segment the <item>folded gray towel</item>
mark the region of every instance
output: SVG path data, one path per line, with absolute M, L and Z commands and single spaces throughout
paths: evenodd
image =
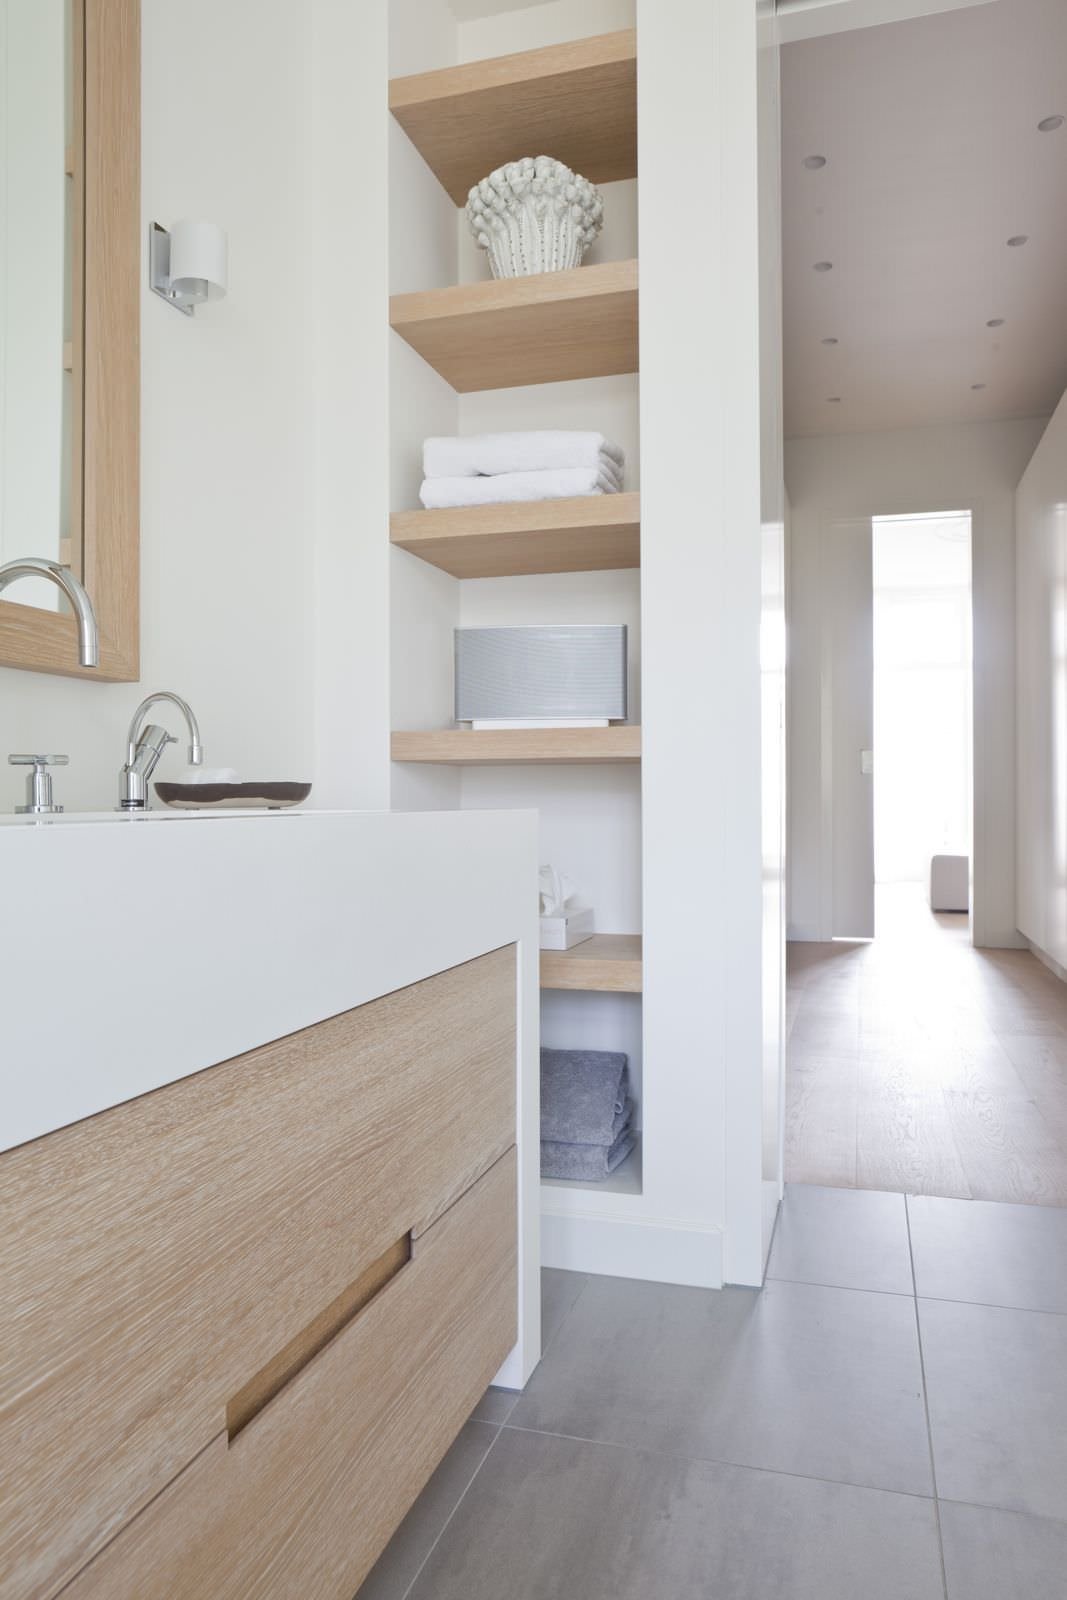
M 541 1177 L 593 1182 L 604 1181 L 626 1158 L 636 1145 L 636 1133 L 628 1126 L 612 1146 L 572 1144 L 547 1141 L 541 1143 Z
M 618 1116 L 625 1111 L 628 1091 L 627 1055 L 617 1052 L 546 1049 L 541 1050 L 541 1140 L 582 1145 L 589 1144 L 611 1147 L 619 1136 Z

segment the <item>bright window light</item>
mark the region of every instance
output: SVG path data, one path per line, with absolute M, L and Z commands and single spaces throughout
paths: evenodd
M 972 799 L 972 699 L 971 522 L 969 513 L 956 512 L 905 518 L 873 519 L 874 661 L 874 800 L 876 880 L 885 883 L 924 882 L 932 854 L 971 854 Z

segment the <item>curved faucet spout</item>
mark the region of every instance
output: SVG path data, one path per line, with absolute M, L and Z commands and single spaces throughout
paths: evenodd
M 142 810 L 148 807 L 148 783 L 168 743 L 177 741 L 160 726 L 153 723 L 145 725 L 146 714 L 153 705 L 162 702 L 169 702 L 178 708 L 185 719 L 189 735 L 188 759 L 191 766 L 200 766 L 203 760 L 203 752 L 197 720 L 186 700 L 169 691 L 158 691 L 146 697 L 134 712 L 127 735 L 127 759 L 120 775 L 120 810 Z
M 198 722 L 189 704 L 181 697 L 171 691 L 158 691 L 147 696 L 135 710 L 127 733 L 128 761 L 132 762 L 136 751 L 139 731 L 148 710 L 157 703 L 168 702 L 177 707 L 185 719 L 189 735 L 188 759 L 191 765 L 202 765 L 203 753 Z
M 53 561 L 38 557 L 26 557 L 12 560 L 0 566 L 0 592 L 17 579 L 27 577 L 42 577 L 54 583 L 68 599 L 75 613 L 79 637 L 79 665 L 93 669 L 99 665 L 98 629 L 94 610 L 87 591 L 70 570 Z

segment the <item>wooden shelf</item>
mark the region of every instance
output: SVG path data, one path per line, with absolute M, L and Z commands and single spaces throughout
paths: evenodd
M 640 566 L 639 497 L 637 491 L 545 501 L 497 504 L 468 508 L 394 513 L 391 518 L 391 543 L 459 579 L 631 568 Z
M 618 935 L 602 934 L 596 935 L 567 951 L 542 950 L 540 956 L 540 984 L 542 989 L 640 993 L 642 989 L 642 939 L 640 935 Z
M 502 279 L 394 296 L 390 303 L 390 322 L 393 329 L 459 393 L 635 372 L 638 366 L 638 267 L 635 259 L 511 279 Z
M 636 32 L 623 31 L 392 80 L 389 89 L 389 108 L 455 203 L 465 205 L 470 188 L 499 166 L 521 157 L 549 153 L 595 184 L 633 178 L 637 172 Z
M 627 763 L 639 761 L 641 732 L 639 725 L 620 725 L 594 729 L 564 728 L 526 729 L 398 731 L 392 734 L 392 760 L 399 762 L 467 765 Z

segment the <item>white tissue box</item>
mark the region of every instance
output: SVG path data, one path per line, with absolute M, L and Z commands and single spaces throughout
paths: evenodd
M 554 950 L 566 950 L 592 937 L 594 932 L 594 913 L 592 908 L 577 908 L 558 915 L 540 917 L 540 948 Z

